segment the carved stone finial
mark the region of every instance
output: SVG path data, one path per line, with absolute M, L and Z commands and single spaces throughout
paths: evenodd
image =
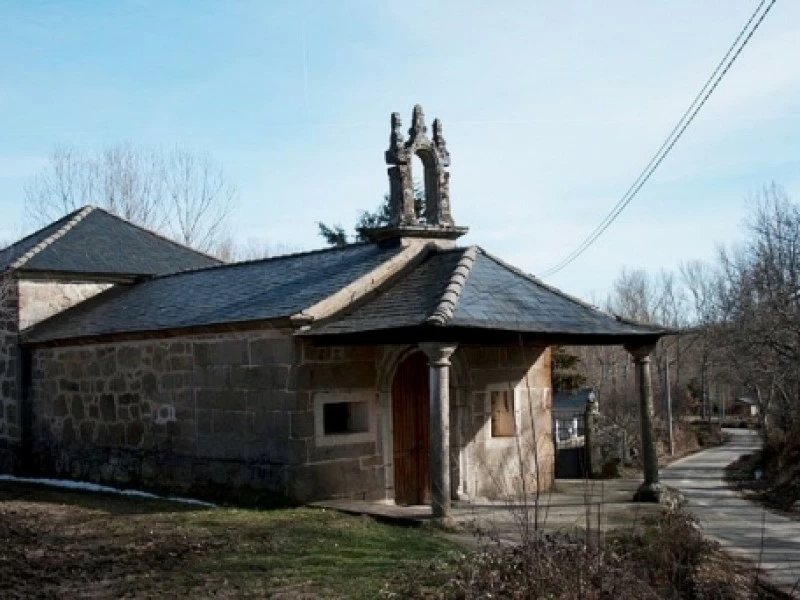
M 441 121 L 438 118 L 433 121 L 433 142 L 438 154 L 439 154 L 444 166 L 450 166 L 450 158 L 449 153 L 446 147 L 446 143 L 443 134 Z
M 427 127 L 425 123 L 424 111 L 421 105 L 418 104 L 414 106 L 412 114 L 412 122 L 411 127 L 409 130 L 410 142 L 419 138 L 427 138 Z
M 391 119 L 391 124 L 392 130 L 391 134 L 390 147 L 398 150 L 403 147 L 404 137 L 402 130 L 402 120 L 398 112 L 393 112 Z

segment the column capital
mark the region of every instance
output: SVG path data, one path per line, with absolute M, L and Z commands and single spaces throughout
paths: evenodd
M 630 353 L 636 362 L 649 362 L 651 354 L 655 348 L 655 344 L 653 343 L 640 345 L 626 344 L 624 347 L 627 352 Z
M 420 343 L 419 346 L 420 350 L 425 353 L 429 360 L 431 366 L 440 366 L 442 367 L 451 365 L 450 358 L 457 348 L 457 344 L 435 343 Z

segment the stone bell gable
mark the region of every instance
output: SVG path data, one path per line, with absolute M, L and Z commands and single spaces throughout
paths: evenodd
M 429 138 L 423 108 L 417 104 L 413 110 L 411 127 L 408 131 L 408 140 L 404 137 L 401 117 L 397 112 L 391 114 L 391 129 L 389 149 L 385 153 L 390 185 L 389 204 L 389 226 L 371 231 L 371 237 L 376 240 L 397 237 L 435 238 L 453 240 L 465 234 L 468 228 L 455 226 L 451 211 L 449 180 L 450 156 L 446 146 L 440 119 L 433 120 L 433 136 Z M 422 180 L 424 184 L 425 206 L 424 214 L 417 214 L 415 205 L 413 159 L 416 155 L 423 165 Z

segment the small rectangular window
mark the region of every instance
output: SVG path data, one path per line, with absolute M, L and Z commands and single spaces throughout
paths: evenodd
M 491 391 L 491 433 L 492 437 L 512 437 L 516 435 L 514 395 L 511 390 Z
M 332 402 L 323 405 L 323 429 L 324 435 L 332 435 L 356 433 L 363 433 L 369 431 L 369 416 L 368 403 L 364 402 Z

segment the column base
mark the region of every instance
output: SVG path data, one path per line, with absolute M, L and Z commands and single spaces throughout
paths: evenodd
M 432 517 L 430 521 L 427 522 L 429 526 L 449 532 L 461 531 L 461 527 L 457 520 L 449 515 L 445 517 Z
M 633 496 L 633 502 L 651 503 L 655 503 L 663 505 L 674 511 L 686 502 L 683 495 L 677 489 L 658 483 L 642 483 Z

